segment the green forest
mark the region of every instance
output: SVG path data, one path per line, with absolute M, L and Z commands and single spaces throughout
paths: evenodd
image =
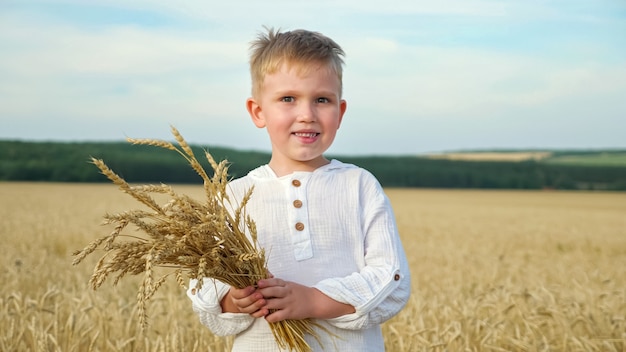
M 480 161 L 456 160 L 423 156 L 353 156 L 327 155 L 334 158 L 363 167 L 373 173 L 384 187 L 459 188 L 504 189 L 556 189 L 579 190 L 626 190 L 626 150 L 575 151 L 551 151 L 549 157 L 540 160 L 508 161 Z M 134 145 L 124 142 L 33 142 L 4 140 L 0 142 L 0 181 L 85 182 L 109 182 L 90 161 L 92 156 L 103 160 L 114 171 L 131 183 L 155 183 L 188 184 L 200 183 L 201 179 L 190 167 L 184 158 L 175 152 L 154 146 Z M 230 163 L 229 172 L 232 178 L 243 176 L 252 169 L 269 161 L 269 153 L 216 147 L 191 146 L 197 157 L 209 171 L 210 167 L 204 156 L 205 149 L 218 161 L 226 159 Z

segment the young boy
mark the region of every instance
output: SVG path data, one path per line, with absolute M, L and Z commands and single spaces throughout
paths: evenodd
M 304 336 L 314 351 L 384 351 L 384 344 L 380 324 L 397 314 L 406 304 L 410 294 L 410 277 L 405 254 L 400 241 L 391 206 L 379 183 L 372 174 L 361 168 L 335 160 L 327 160 L 323 154 L 332 144 L 347 106 L 342 97 L 342 81 L 343 49 L 332 40 L 318 33 L 304 30 L 282 32 L 270 30 L 253 41 L 250 65 L 252 80 L 252 96 L 245 104 L 254 124 L 267 130 L 272 146 L 271 158 L 268 164 L 259 167 L 243 177 L 230 182 L 232 200 L 238 203 L 249 188 L 254 186 L 252 196 L 246 207 L 247 212 L 256 223 L 259 245 L 266 249 L 268 269 L 274 277 L 258 281 L 258 287 L 236 289 L 219 282 L 207 282 L 198 293 L 189 289 L 188 294 L 201 321 L 216 335 L 236 335 L 232 351 L 280 351 L 267 323 L 289 319 L 313 319 L 333 333 L 335 338 L 320 330 L 322 346 L 311 336 Z

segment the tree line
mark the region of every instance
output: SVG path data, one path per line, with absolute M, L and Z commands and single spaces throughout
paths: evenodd
M 507 189 L 557 189 L 580 190 L 626 190 L 626 166 L 595 166 L 552 164 L 539 161 L 506 162 L 502 161 L 473 161 L 451 160 L 412 156 L 334 156 L 328 156 L 366 168 L 376 176 L 384 187 L 458 188 Z M 152 146 L 134 145 L 124 142 L 79 142 L 73 143 L 49 142 L 0 141 L 0 181 L 99 182 L 109 182 L 90 161 L 92 157 L 103 160 L 114 171 L 131 183 L 171 183 L 192 184 L 201 182 L 199 176 L 191 169 L 186 160 L 175 152 Z M 226 159 L 230 163 L 229 172 L 232 178 L 243 176 L 254 168 L 269 161 L 269 153 L 214 147 L 191 146 L 194 152 L 207 171 L 211 169 L 204 156 L 205 149 L 218 161 Z

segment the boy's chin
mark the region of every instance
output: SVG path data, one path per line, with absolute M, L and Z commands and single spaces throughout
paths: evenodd
M 326 158 L 322 155 L 320 155 L 313 158 L 303 158 L 300 162 L 311 166 L 316 168 L 327 164 L 329 162 L 327 158 Z

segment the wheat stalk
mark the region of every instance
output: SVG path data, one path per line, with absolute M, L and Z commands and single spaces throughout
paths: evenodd
M 253 285 L 259 280 L 267 277 L 265 250 L 258 246 L 255 222 L 245 213 L 245 207 L 254 189 L 249 189 L 239 204 L 233 206 L 227 194 L 228 176 L 228 164 L 226 160 L 217 163 L 208 151 L 204 154 L 213 170 L 213 176 L 209 177 L 180 133 L 172 126 L 172 132 L 179 147 L 169 142 L 149 139 L 127 139 L 131 144 L 149 145 L 175 151 L 187 160 L 196 173 L 202 178 L 205 195 L 203 203 L 178 193 L 167 185 L 154 185 L 132 186 L 107 166 L 102 159 L 91 158 L 92 163 L 122 191 L 146 206 L 149 210 L 132 210 L 104 216 L 106 224 L 115 224 L 114 230 L 108 235 L 98 238 L 82 249 L 74 252 L 73 265 L 77 265 L 98 248 L 105 251 L 94 268 L 89 284 L 96 291 L 109 276 L 115 274 L 113 285 L 117 284 L 125 275 L 144 275 L 137 294 L 139 323 L 144 330 L 148 323 L 147 303 L 168 277 L 174 277 L 178 284 L 184 287 L 183 271 L 190 278 L 198 279 L 196 289 L 201 288 L 204 277 L 216 279 L 237 288 L 242 288 Z M 298 351 L 311 351 L 310 347 L 304 339 L 304 334 L 310 334 L 321 344 L 319 337 L 313 327 L 317 327 L 330 334 L 330 332 L 315 322 L 308 320 L 287 320 L 270 324 L 276 342 L 283 349 Z M 165 204 L 160 206 L 151 194 L 165 194 L 172 198 Z M 138 228 L 143 236 L 122 234 L 130 223 Z M 155 268 L 164 268 L 172 271 L 155 280 Z

